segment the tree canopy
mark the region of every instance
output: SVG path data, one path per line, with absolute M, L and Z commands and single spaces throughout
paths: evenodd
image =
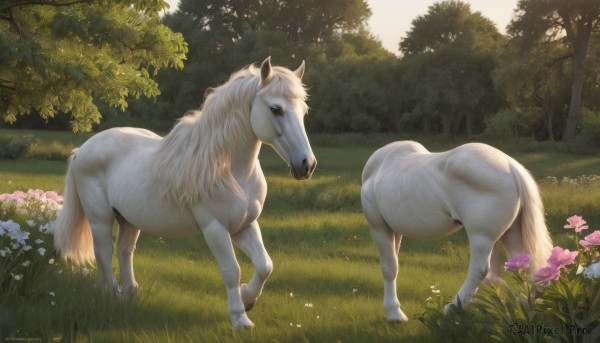
M 582 139 L 600 143 L 600 31 L 598 27 L 600 4 L 597 0 L 520 0 L 507 34 L 502 35 L 491 21 L 462 1 L 448 0 L 435 3 L 413 20 L 411 28 L 400 42 L 397 56 L 384 49 L 380 41 L 370 33 L 367 21 L 371 13 L 366 0 L 182 0 L 177 10 L 158 16 L 166 4 L 161 0 L 5 0 L 0 5 L 0 116 L 22 127 L 68 127 L 64 118 L 69 117 L 74 130 L 102 129 L 114 126 L 140 126 L 166 132 L 185 111 L 202 106 L 206 90 L 225 82 L 233 71 L 271 56 L 275 64 L 295 68 L 306 59 L 307 69 L 303 82 L 309 86 L 307 129 L 312 132 L 399 132 L 457 135 L 523 135 L 541 140 Z
M 165 67 L 182 68 L 187 46 L 182 36 L 160 23 L 159 13 L 167 4 L 161 0 L 114 1 L 78 1 L 44 0 L 36 1 L 8 0 L 0 4 L 0 108 L 4 121 L 13 122 L 20 115 L 27 115 L 33 110 L 46 120 L 60 112 L 71 113 L 73 131 L 90 131 L 93 123 L 99 123 L 101 116 L 97 106 L 98 101 L 124 110 L 127 106 L 127 97 L 153 96 L 160 94 L 157 83 L 150 77 Z
M 574 139 L 581 124 L 581 112 L 584 82 L 584 64 L 588 51 L 590 39 L 594 30 L 600 27 L 600 1 L 596 0 L 519 0 L 516 17 L 512 22 L 508 30 L 528 47 L 533 43 L 544 41 L 562 40 L 569 46 L 571 53 L 571 71 L 572 83 L 569 110 L 563 135 L 563 140 Z
M 404 55 L 402 73 L 400 77 L 403 91 L 404 112 L 400 120 L 401 126 L 408 128 L 419 128 L 427 132 L 451 135 L 464 134 L 471 135 L 474 130 L 481 132 L 484 126 L 484 114 L 496 111 L 501 103 L 501 98 L 495 90 L 490 74 L 495 69 L 495 59 L 502 37 L 493 23 L 478 12 L 473 12 L 468 4 L 458 1 L 446 1 L 431 5 L 427 13 L 414 19 L 406 38 L 400 44 L 400 50 Z

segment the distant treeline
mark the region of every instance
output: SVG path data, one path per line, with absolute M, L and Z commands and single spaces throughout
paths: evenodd
M 462 1 L 443 1 L 430 6 L 427 12 L 413 20 L 411 29 L 400 43 L 397 56 L 387 51 L 369 31 L 366 24 L 371 12 L 364 0 L 203 0 L 182 0 L 177 10 L 162 17 L 162 23 L 175 32 L 180 32 L 189 46 L 183 70 L 161 69 L 153 79 L 158 83 L 161 94 L 155 98 L 132 99 L 124 113 L 96 100 L 104 119 L 98 128 L 128 125 L 142 126 L 166 132 L 186 110 L 200 108 L 207 89 L 225 82 L 233 71 L 271 56 L 274 64 L 295 68 L 305 59 L 307 67 L 304 82 L 308 86 L 310 110 L 305 122 L 309 132 L 417 132 L 455 136 L 477 135 L 534 137 L 538 140 L 560 140 L 583 139 L 595 144 L 600 142 L 600 3 L 596 0 L 521 0 L 505 35 L 488 19 Z M 16 125 L 69 127 L 69 117 L 60 116 L 48 123 L 35 116 L 20 117 Z

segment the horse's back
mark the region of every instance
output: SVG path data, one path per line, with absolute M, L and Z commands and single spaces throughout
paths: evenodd
M 428 150 L 419 143 L 412 141 L 397 141 L 388 144 L 374 152 L 368 160 L 363 170 L 362 177 L 363 184 L 369 180 L 373 175 L 379 171 L 383 163 L 389 160 L 388 155 L 392 154 L 391 158 L 398 156 L 414 153 L 428 153 Z
M 99 172 L 104 172 L 118 161 L 129 158 L 133 155 L 139 155 L 140 151 L 151 149 L 155 147 L 161 137 L 150 131 L 143 129 L 125 127 L 113 128 L 100 132 L 89 139 L 79 148 L 74 153 L 73 163 L 80 173 L 85 171 L 90 174 L 95 174 L 94 171 Z
M 406 235 L 421 238 L 433 238 L 457 229 L 457 223 L 469 222 L 478 226 L 485 216 L 496 216 L 509 217 L 514 215 L 519 202 L 519 194 L 511 168 L 512 159 L 498 150 L 487 145 L 479 143 L 469 143 L 448 151 L 439 153 L 430 153 L 418 143 L 410 142 L 396 142 L 382 148 L 373 154 L 363 172 L 363 187 L 361 191 L 363 200 L 377 205 L 377 213 L 370 216 L 381 216 L 392 229 L 402 230 Z
M 79 148 L 73 154 L 69 168 L 73 174 L 76 186 L 83 202 L 103 204 L 108 208 L 114 197 L 124 193 L 131 193 L 134 187 L 139 184 L 147 184 L 151 182 L 148 171 L 150 158 L 160 141 L 159 136 L 147 130 L 130 128 L 114 128 L 100 132 L 89 139 Z

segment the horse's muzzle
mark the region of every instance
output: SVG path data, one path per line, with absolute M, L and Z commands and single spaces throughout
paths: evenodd
M 316 167 L 317 162 L 315 157 L 311 156 L 310 158 L 305 158 L 295 164 L 293 161 L 290 164 L 290 168 L 293 175 L 297 180 L 305 180 L 310 178 Z

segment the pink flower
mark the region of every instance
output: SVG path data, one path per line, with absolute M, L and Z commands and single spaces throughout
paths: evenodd
M 514 257 L 509 261 L 505 263 L 504 267 L 505 271 L 512 271 L 527 270 L 530 266 L 530 256 L 526 254 L 521 254 Z
M 550 265 L 548 266 L 540 269 L 535 273 L 534 278 L 534 282 L 536 283 L 540 283 L 546 285 L 548 285 L 553 281 L 557 280 L 559 276 L 560 270 L 560 269 L 561 268 Z
M 583 217 L 575 215 L 570 217 L 567 220 L 569 224 L 564 226 L 565 229 L 573 229 L 578 233 L 582 231 L 583 230 L 588 229 L 587 222 L 581 218 Z
M 597 230 L 592 233 L 579 242 L 584 248 L 587 252 L 591 246 L 600 246 L 600 231 L 598 230 Z
M 548 260 L 548 266 L 556 267 L 557 269 L 563 266 L 572 264 L 575 258 L 578 254 L 578 251 L 571 252 L 567 249 L 563 249 L 557 246 L 552 249 L 551 257 Z

